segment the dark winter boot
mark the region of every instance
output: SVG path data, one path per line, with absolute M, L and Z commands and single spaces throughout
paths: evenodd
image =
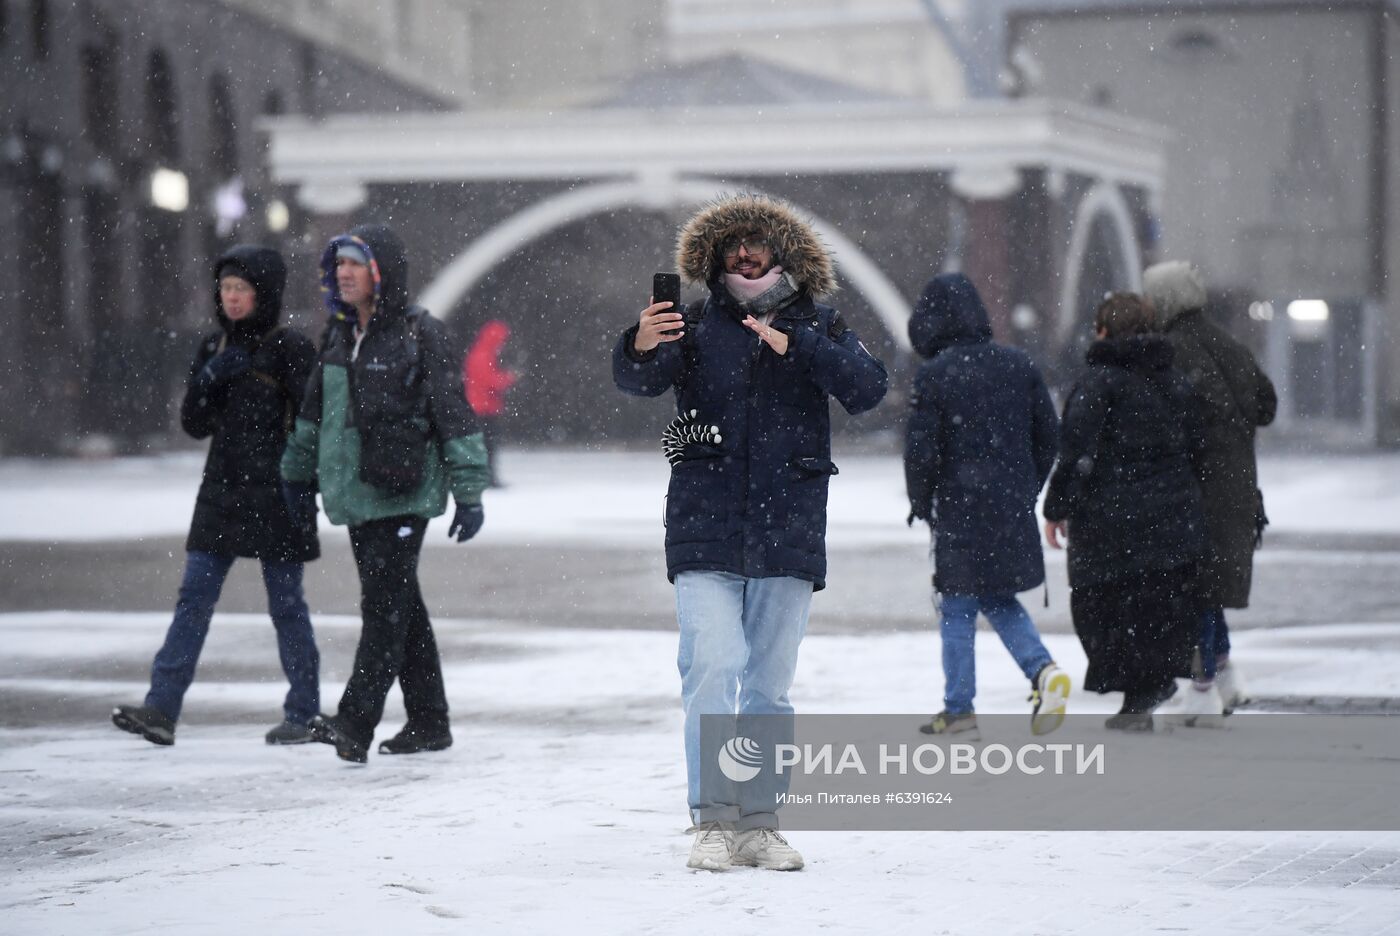
M 121 705 L 115 708 L 112 713 L 112 722 L 120 729 L 138 735 L 157 745 L 167 746 L 174 745 L 175 721 L 153 707 Z
M 310 743 L 320 740 L 313 732 L 310 725 L 297 723 L 284 720 L 283 722 L 269 730 L 265 736 L 266 743 L 270 745 L 286 745 Z
M 361 741 L 337 716 L 326 717 L 317 716 L 308 728 L 314 740 L 333 745 L 339 758 L 350 762 L 361 764 L 367 763 L 368 740 Z
M 445 727 L 438 729 L 421 729 L 410 722 L 398 734 L 380 743 L 378 751 L 383 755 L 409 754 L 444 750 L 452 745 L 453 740 L 449 729 Z

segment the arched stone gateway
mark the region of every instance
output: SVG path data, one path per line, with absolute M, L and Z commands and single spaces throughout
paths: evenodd
M 736 187 L 716 181 L 645 178 L 615 183 L 602 183 L 550 196 L 506 219 L 470 242 L 469 247 L 439 272 L 418 297 L 418 303 L 446 317 L 483 277 L 504 259 L 549 232 L 594 214 L 625 207 L 661 209 L 697 205 L 734 192 Z M 908 340 L 905 328 L 910 312 L 908 302 L 877 264 L 859 246 L 829 222 L 808 214 L 811 223 L 832 250 L 840 275 L 856 287 L 884 323 L 895 343 L 908 350 Z
M 1081 199 L 1075 210 L 1068 251 L 1065 260 L 1057 323 L 1057 343 L 1062 346 L 1072 343 L 1075 332 L 1089 319 L 1104 288 L 1137 291 L 1141 289 L 1142 255 L 1131 209 L 1117 185 L 1102 182 L 1093 186 Z
M 1022 345 L 1046 364 L 1057 365 L 1073 330 L 1071 313 L 1109 243 L 1115 285 L 1133 285 L 1142 264 L 1132 232 L 1143 228 L 1163 170 L 1164 137 L 1156 127 L 1063 101 L 1025 100 L 941 110 L 906 102 L 762 107 L 762 133 L 734 134 L 757 119 L 755 109 L 717 106 L 404 116 L 389 122 L 379 118 L 269 119 L 271 165 L 278 180 L 296 188 L 309 244 L 362 220 L 387 220 L 403 232 L 422 280 L 416 300 L 450 322 L 464 341 L 486 318 L 505 318 L 516 332 L 511 341 L 530 372 L 514 392 L 515 434 L 554 441 L 654 436 L 665 414 L 607 392 L 609 343 L 640 307 L 653 271 L 668 268 L 676 227 L 696 205 L 732 191 L 762 192 L 790 202 L 812 221 L 834 254 L 844 288 L 835 303 L 892 370 L 891 401 L 859 422 L 858 431 L 894 428 L 903 421 L 903 394 L 915 363 L 905 330 L 911 304 L 928 278 L 956 258 L 983 291 L 998 339 Z M 317 297 L 307 294 L 295 304 L 312 309 Z

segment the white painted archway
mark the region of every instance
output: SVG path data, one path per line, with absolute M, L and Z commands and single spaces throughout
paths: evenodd
M 1142 254 L 1130 208 L 1119 187 L 1111 182 L 1100 182 L 1091 188 L 1081 200 L 1076 210 L 1061 288 L 1057 340 L 1062 346 L 1069 340 L 1079 321 L 1079 311 L 1076 305 L 1082 269 L 1090 244 L 1093 222 L 1102 214 L 1109 219 L 1118 236 L 1117 244 L 1123 268 L 1127 271 L 1128 281 L 1124 287 L 1133 291 L 1141 291 Z
M 628 181 L 600 183 L 550 196 L 493 226 L 444 267 L 414 301 L 447 317 L 461 299 L 497 264 L 529 243 L 555 229 L 588 216 L 623 207 L 659 209 L 700 204 L 734 192 L 734 188 L 715 181 L 666 177 L 639 177 Z M 807 213 L 815 230 L 831 250 L 838 269 L 869 302 L 900 347 L 908 350 L 907 323 L 912 310 L 885 273 L 852 241 L 831 224 Z

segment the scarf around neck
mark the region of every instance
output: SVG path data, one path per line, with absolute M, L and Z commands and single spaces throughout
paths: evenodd
M 772 312 L 790 303 L 797 294 L 797 289 L 790 276 L 784 273 L 781 265 L 776 265 L 761 277 L 751 280 L 737 274 L 723 273 L 722 277 L 726 289 L 744 310 L 757 316 Z

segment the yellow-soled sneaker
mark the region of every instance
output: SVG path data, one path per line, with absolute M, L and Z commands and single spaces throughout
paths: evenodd
M 1043 735 L 1053 732 L 1062 725 L 1065 717 L 1068 699 L 1071 692 L 1071 680 L 1068 674 L 1050 662 L 1040 670 L 1034 681 L 1033 690 L 1028 700 L 1032 702 L 1031 727 L 1033 735 Z

